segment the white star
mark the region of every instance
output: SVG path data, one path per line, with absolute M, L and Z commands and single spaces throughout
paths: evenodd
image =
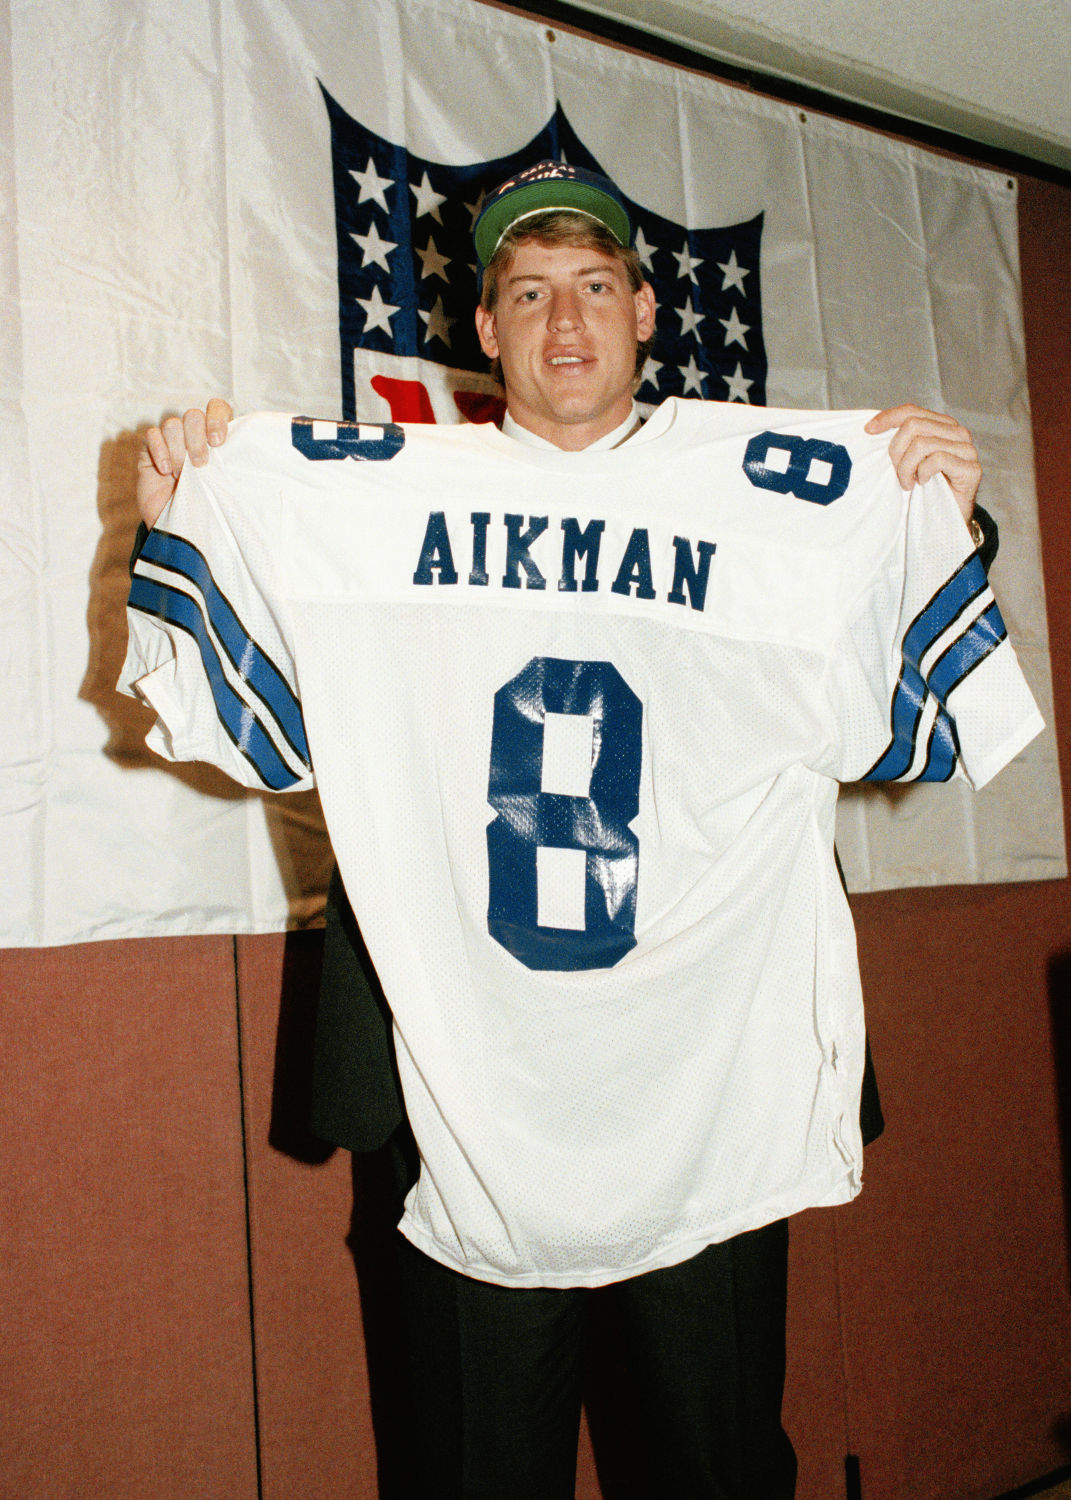
M 470 213 L 471 217 L 470 230 L 474 230 L 478 218 L 483 208 L 487 195 L 485 190 L 481 189 L 477 199 L 474 203 L 465 203 L 464 206 Z
M 685 306 L 675 310 L 681 319 L 681 328 L 680 333 L 681 337 L 690 332 L 699 340 L 698 325 L 705 320 L 706 315 L 698 312 L 694 308 L 690 297 Z
M 658 372 L 664 365 L 648 355 L 641 372 L 640 385 L 650 383 L 656 390 L 659 384 Z
M 739 343 L 746 351 L 748 347 L 745 336 L 751 325 L 744 325 L 740 319 L 734 307 L 728 319 L 720 318 L 718 320 L 726 330 L 724 342 L 725 347 L 734 342 Z
M 446 201 L 445 195 L 437 194 L 430 184 L 426 170 L 418 187 L 410 184 L 410 190 L 416 199 L 416 218 L 429 214 L 438 222 L 442 223 L 439 211 L 440 205 Z
M 433 237 L 429 236 L 428 243 L 424 250 L 416 249 L 416 253 L 420 258 L 422 263 L 421 280 L 432 275 L 436 275 L 449 282 L 445 270 L 445 266 L 451 263 L 449 258 L 443 256 L 437 249 L 434 243 Z
M 385 189 L 394 185 L 394 180 L 386 177 L 380 178 L 370 156 L 365 172 L 351 169 L 351 175 L 360 185 L 359 203 L 371 200 L 378 202 L 384 211 L 388 211 L 385 195 Z
M 728 401 L 739 401 L 750 404 L 749 397 L 747 393 L 754 380 L 744 378 L 739 361 L 732 376 L 722 376 L 729 388 Z
M 643 266 L 648 270 L 654 272 L 652 258 L 658 247 L 650 244 L 646 240 L 641 227 L 637 227 L 635 238 L 635 250 Z
M 390 242 L 381 238 L 373 219 L 367 235 L 352 233 L 352 237 L 361 248 L 363 252 L 362 267 L 374 263 L 380 265 L 386 272 L 390 270 L 387 257 L 397 246 L 396 242 Z
M 441 296 L 437 296 L 435 305 L 430 312 L 419 310 L 419 315 L 426 325 L 425 342 L 429 342 L 435 338 L 439 338 L 447 348 L 451 347 L 450 329 L 457 320 L 446 316 L 443 307 Z
M 678 261 L 678 277 L 688 276 L 694 284 L 698 284 L 698 280 L 694 270 L 703 263 L 702 258 L 692 258 L 688 245 L 686 241 L 680 252 L 671 252 Z
M 683 394 L 687 394 L 689 389 L 693 389 L 701 398 L 703 394 L 702 384 L 704 376 L 696 364 L 694 355 L 691 355 L 687 366 L 680 366 L 678 369 L 684 380 Z
M 726 291 L 731 287 L 735 287 L 745 296 L 743 277 L 750 273 L 749 269 L 740 267 L 737 261 L 734 248 L 730 254 L 729 260 L 725 263 L 718 263 L 718 268 L 725 272 L 721 290 Z
M 399 306 L 386 303 L 383 299 L 378 286 L 374 286 L 370 299 L 356 298 L 366 313 L 366 323 L 364 332 L 367 333 L 378 327 L 391 336 L 390 318 L 399 310 Z

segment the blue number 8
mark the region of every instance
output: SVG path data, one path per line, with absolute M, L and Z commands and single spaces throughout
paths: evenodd
M 744 471 L 753 486 L 782 494 L 791 494 L 802 500 L 825 505 L 839 498 L 847 490 L 852 468 L 850 456 L 844 446 L 819 439 L 806 439 L 793 435 L 766 431 L 752 438 L 747 445 L 743 462 Z M 770 449 L 787 455 L 787 465 L 768 465 Z M 821 467 L 812 479 L 812 464 L 817 461 Z
M 638 814 L 642 742 L 642 705 L 611 662 L 535 657 L 495 694 L 488 800 L 498 815 L 487 829 L 489 876 L 488 928 L 491 936 L 528 968 L 536 970 L 608 969 L 634 947 L 639 844 L 627 823 Z M 591 773 L 587 796 L 543 790 L 546 714 L 589 716 L 592 721 Z M 540 926 L 539 850 L 583 852 L 583 926 Z

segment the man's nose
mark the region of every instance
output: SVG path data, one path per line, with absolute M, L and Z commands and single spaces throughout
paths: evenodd
M 579 327 L 583 322 L 583 316 L 581 302 L 575 291 L 571 289 L 562 289 L 553 293 L 550 300 L 548 326 L 557 331 L 563 331 Z

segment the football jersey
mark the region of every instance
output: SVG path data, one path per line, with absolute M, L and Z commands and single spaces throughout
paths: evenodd
M 212 761 L 245 785 L 277 791 L 318 786 L 335 855 L 393 1013 L 399 1070 L 422 1165 L 401 1228 L 427 1254 L 473 1277 L 511 1285 L 597 1285 L 684 1260 L 710 1244 L 809 1206 L 845 1201 L 859 1191 L 862 1153 L 857 1114 L 865 1038 L 853 930 L 832 854 L 838 781 L 965 777 L 980 787 L 1043 727 L 983 572 L 943 479 L 902 494 L 882 438 L 864 433 L 868 413 L 810 413 L 670 400 L 623 447 L 581 454 L 526 446 L 487 426 L 367 426 L 261 414 L 239 420 L 203 469 L 186 464 L 176 495 L 148 539 L 134 571 L 124 682 L 158 712 L 149 743 L 166 757 Z

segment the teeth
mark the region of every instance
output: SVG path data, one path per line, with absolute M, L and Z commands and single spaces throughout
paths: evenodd
M 572 356 L 562 356 L 558 357 L 553 357 L 550 362 L 553 365 L 578 364 L 584 362 L 580 357 Z

